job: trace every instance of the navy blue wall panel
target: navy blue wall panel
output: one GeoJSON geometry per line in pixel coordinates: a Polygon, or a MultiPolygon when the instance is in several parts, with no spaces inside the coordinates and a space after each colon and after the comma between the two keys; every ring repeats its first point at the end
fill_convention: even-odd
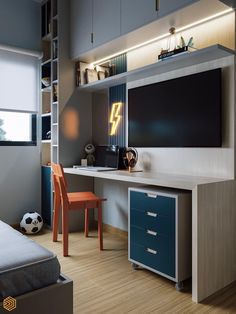
{"type": "MultiPolygon", "coordinates": [[[[122,84],[122,85],[115,86],[110,88],[109,91],[109,118],[112,107],[112,104],[117,102],[121,102],[122,104],[120,112],[121,118],[120,122],[118,126],[117,131],[115,135],[108,135],[108,143],[111,145],[118,145],[121,147],[125,147],[125,143],[126,125],[125,120],[126,122],[126,84],[122,84]]],[[[115,57],[110,60],[112,65],[114,65],[115,70],[115,74],[119,74],[127,71],[127,58],[126,54],[122,54],[122,55],[115,57]]],[[[109,133],[111,129],[111,124],[109,121],[109,133]]]]}

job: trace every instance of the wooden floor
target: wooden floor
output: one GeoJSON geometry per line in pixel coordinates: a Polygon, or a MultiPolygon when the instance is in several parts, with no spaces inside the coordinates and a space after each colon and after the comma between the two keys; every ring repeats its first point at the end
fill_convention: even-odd
{"type": "Polygon", "coordinates": [[[84,238],[83,233],[71,233],[69,236],[69,257],[62,257],[62,242],[53,243],[51,232],[45,230],[42,234],[36,235],[32,238],[57,254],[62,268],[62,272],[64,273],[74,281],[74,314],[84,314],[115,313],[119,314],[128,313],[139,314],[152,313],[169,314],[182,313],[195,313],[199,314],[208,313],[226,314],[231,313],[236,313],[236,284],[231,285],[231,287],[227,288],[219,295],[210,298],[202,304],[196,304],[192,302],[190,288],[184,293],[177,292],[174,287],[174,283],[157,275],[145,270],[132,270],[132,269],[127,257],[127,239],[117,235],[104,233],[104,251],[100,252],[98,249],[98,242],[95,231],[89,238],[84,238]]]}

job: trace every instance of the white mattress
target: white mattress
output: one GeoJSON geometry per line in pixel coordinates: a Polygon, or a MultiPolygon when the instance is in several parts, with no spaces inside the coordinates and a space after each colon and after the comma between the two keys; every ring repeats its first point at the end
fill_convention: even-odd
{"type": "Polygon", "coordinates": [[[47,286],[58,281],[60,273],[60,265],[55,254],[54,254],[12,228],[0,220],[0,300],[8,296],[15,296],[23,294],[27,292],[47,286]]]}

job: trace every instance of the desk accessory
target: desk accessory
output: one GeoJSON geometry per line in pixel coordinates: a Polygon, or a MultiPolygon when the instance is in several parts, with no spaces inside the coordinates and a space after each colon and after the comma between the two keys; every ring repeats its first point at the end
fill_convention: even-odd
{"type": "Polygon", "coordinates": [[[87,144],[84,149],[85,149],[85,151],[87,155],[86,157],[87,161],[87,165],[89,166],[93,166],[95,161],[95,158],[93,154],[95,152],[95,148],[93,144],[87,144]]]}
{"type": "Polygon", "coordinates": [[[129,147],[124,150],[123,160],[126,167],[127,169],[128,167],[129,172],[136,172],[133,169],[137,163],[138,159],[138,153],[136,149],[134,148],[129,147]]]}
{"type": "Polygon", "coordinates": [[[182,53],[190,52],[192,47],[192,49],[197,49],[195,48],[194,48],[193,37],[190,37],[190,38],[187,44],[186,43],[182,35],[180,38],[180,40],[178,45],[176,45],[176,31],[175,27],[171,27],[169,30],[170,36],[168,39],[167,44],[167,49],[161,49],[161,51],[159,55],[158,56],[158,60],[163,60],[169,57],[170,57],[181,54],[182,53]]]}

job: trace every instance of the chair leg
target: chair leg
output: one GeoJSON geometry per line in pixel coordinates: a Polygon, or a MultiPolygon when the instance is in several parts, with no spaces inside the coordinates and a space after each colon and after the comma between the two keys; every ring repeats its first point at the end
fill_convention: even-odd
{"type": "Polygon", "coordinates": [[[85,232],[84,230],[85,234],[85,237],[88,237],[89,229],[89,209],[87,208],[85,208],[85,232]]]}
{"type": "Polygon", "coordinates": [[[98,211],[98,232],[99,246],[100,250],[103,250],[103,238],[102,223],[102,208],[101,204],[99,204],[98,211]]]}
{"type": "Polygon", "coordinates": [[[68,256],[68,208],[62,206],[62,225],[63,241],[63,256],[68,256]]]}
{"type": "Polygon", "coordinates": [[[59,218],[60,202],[60,198],[56,197],[56,195],[54,195],[54,204],[53,221],[53,242],[57,242],[58,234],[58,224],[59,218]]]}

